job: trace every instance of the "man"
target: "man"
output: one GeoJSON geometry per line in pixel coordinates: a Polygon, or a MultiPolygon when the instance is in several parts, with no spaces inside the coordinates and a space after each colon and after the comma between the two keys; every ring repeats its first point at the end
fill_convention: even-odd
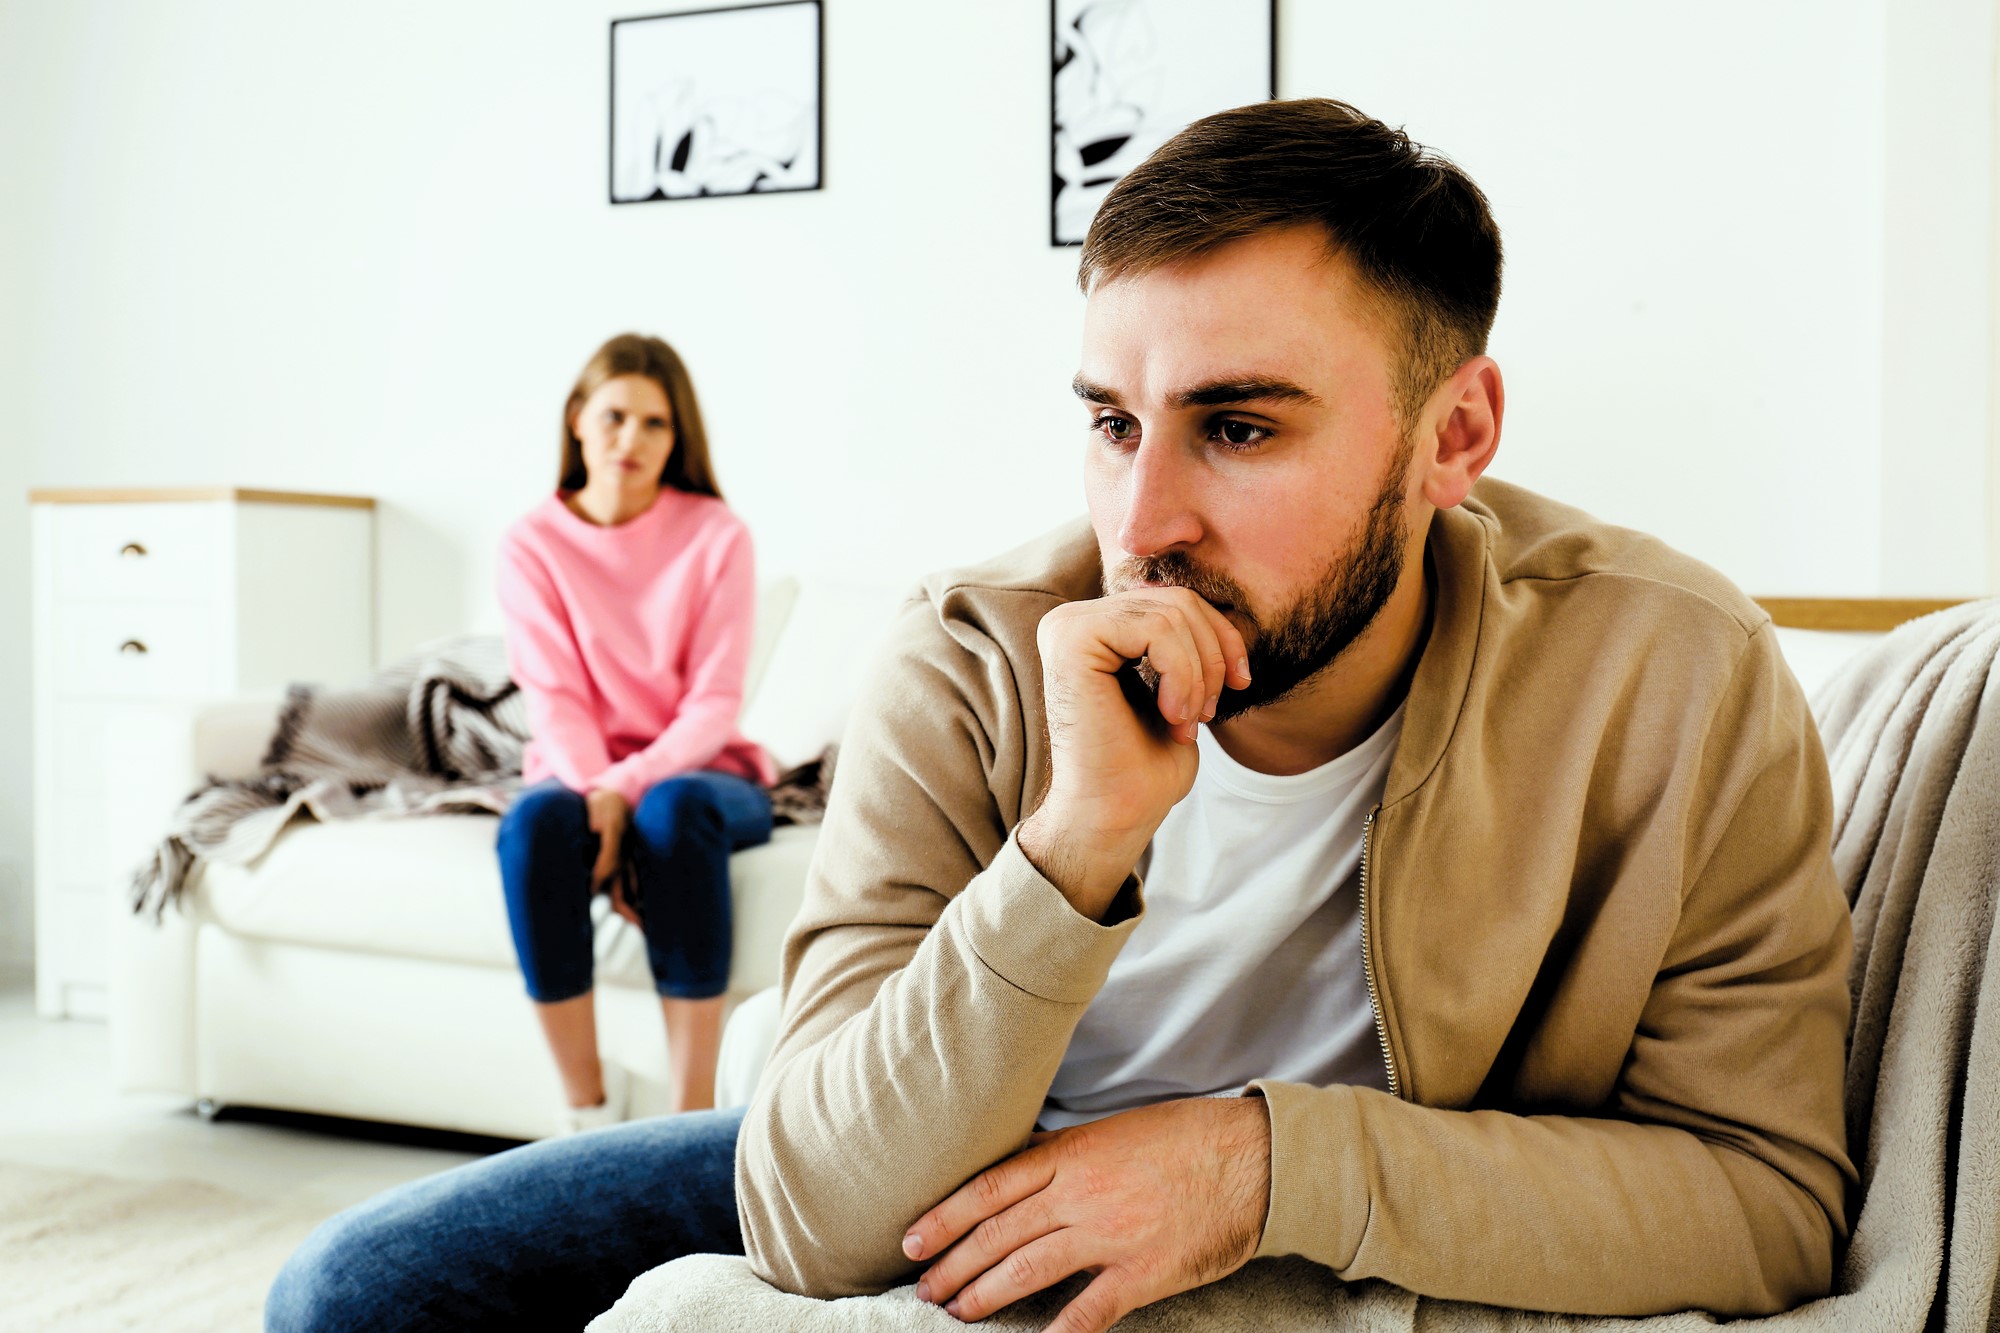
{"type": "Polygon", "coordinates": [[[738,1145],[738,1196],[749,1257],[770,1282],[819,1295],[870,1291],[920,1274],[920,1293],[974,1319],[1079,1270],[1097,1274],[1057,1327],[1088,1330],[1266,1254],[1294,1254],[1429,1294],[1539,1309],[1631,1315],[1699,1306],[1728,1316],[1780,1310],[1828,1290],[1849,1168],[1841,1112],[1849,922],[1831,867],[1829,786],[1811,717],[1758,609],[1719,576],[1645,538],[1480,477],[1495,453],[1504,405],[1499,367],[1482,353],[1499,292],[1499,242],[1480,192],[1463,174],[1347,106],[1311,100],[1246,107],[1196,123],[1118,185],[1094,221],[1081,261],[1088,304],[1078,393],[1091,417],[1085,476],[1091,521],[981,569],[929,581],[850,731],[805,907],[787,945],[784,1031],[738,1145]]]}
{"type": "Polygon", "coordinates": [[[1075,1333],[1269,1255],[1291,1254],[1437,1296],[1581,1313],[1774,1312],[1828,1290],[1851,1181],[1841,1110],[1849,923],[1831,866],[1829,785],[1811,718],[1758,610],[1720,576],[1643,537],[1489,480],[1505,402],[1499,369],[1483,350],[1499,294],[1500,245],[1482,195],[1463,173],[1339,102],[1247,106],[1194,124],[1111,192],[1083,249],[1089,520],[976,570],[931,579],[911,603],[850,729],[805,903],[787,944],[784,1031],[748,1115],[680,1116],[525,1149],[393,1193],[322,1228],[272,1292],[273,1327],[329,1326],[418,1301],[438,1320],[568,1317],[607,1305],[633,1275],[682,1252],[743,1249],[768,1281],[817,1296],[869,1292],[917,1277],[920,1295],[969,1321],[1078,1271],[1095,1274],[1054,1326],[1075,1333]]]}

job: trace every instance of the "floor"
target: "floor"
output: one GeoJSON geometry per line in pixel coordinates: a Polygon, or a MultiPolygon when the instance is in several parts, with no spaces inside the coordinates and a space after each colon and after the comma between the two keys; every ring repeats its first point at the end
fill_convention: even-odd
{"type": "Polygon", "coordinates": [[[229,1111],[210,1121],[199,1116],[190,1103],[171,1096],[120,1093],[112,1086],[107,1028],[99,1022],[43,1020],[34,1013],[31,975],[0,971],[0,1160],[134,1178],[200,1180],[255,1199],[322,1207],[330,1214],[401,1182],[468,1162],[506,1142],[320,1117],[229,1111]]]}

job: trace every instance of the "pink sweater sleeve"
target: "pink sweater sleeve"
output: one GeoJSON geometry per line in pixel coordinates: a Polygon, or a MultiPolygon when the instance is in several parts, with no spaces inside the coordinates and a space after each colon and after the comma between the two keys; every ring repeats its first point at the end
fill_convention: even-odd
{"type": "Polygon", "coordinates": [[[712,762],[735,735],[754,632],[755,600],[754,556],[748,530],[739,524],[726,540],[690,631],[685,660],[685,691],[669,725],[648,745],[599,773],[593,786],[616,789],[635,807],[647,789],[665,778],[698,769],[712,762]]]}
{"type": "Polygon", "coordinates": [[[610,763],[608,751],[591,709],[591,688],[566,610],[539,556],[512,537],[502,543],[497,591],[506,625],[505,640],[511,675],[520,686],[527,702],[531,732],[556,777],[574,791],[589,792],[610,763]]]}

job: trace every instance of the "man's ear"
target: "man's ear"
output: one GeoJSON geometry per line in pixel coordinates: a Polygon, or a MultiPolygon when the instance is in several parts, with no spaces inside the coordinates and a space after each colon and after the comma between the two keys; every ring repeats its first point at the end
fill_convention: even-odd
{"type": "Polygon", "coordinates": [[[1424,498],[1437,509],[1449,509],[1461,503],[1491,462],[1498,446],[1504,409],[1504,387],[1499,366],[1492,358],[1482,355],[1468,360],[1447,380],[1433,400],[1435,458],[1423,485],[1424,498]]]}

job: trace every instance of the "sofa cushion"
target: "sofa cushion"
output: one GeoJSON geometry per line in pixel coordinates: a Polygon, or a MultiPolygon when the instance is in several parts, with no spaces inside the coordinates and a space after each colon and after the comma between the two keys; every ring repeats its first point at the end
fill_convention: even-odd
{"type": "Polygon", "coordinates": [[[808,762],[841,737],[850,701],[858,695],[869,671],[878,670],[880,647],[912,589],[909,585],[808,578],[799,581],[780,632],[740,721],[741,733],[763,746],[782,770],[808,762]]]}
{"type": "MultiPolygon", "coordinates": [[[[262,859],[249,866],[207,864],[189,884],[191,904],[200,917],[242,936],[330,948],[514,968],[517,964],[505,913],[494,843],[499,820],[489,814],[325,822],[302,819],[289,826],[262,859]]],[[[777,828],[771,843],[737,853],[730,861],[736,932],[730,986],[732,993],[747,993],[776,983],[783,932],[797,908],[818,829],[792,826],[777,828]]],[[[601,982],[651,988],[642,937],[600,897],[596,902],[598,978],[601,982]]]]}

